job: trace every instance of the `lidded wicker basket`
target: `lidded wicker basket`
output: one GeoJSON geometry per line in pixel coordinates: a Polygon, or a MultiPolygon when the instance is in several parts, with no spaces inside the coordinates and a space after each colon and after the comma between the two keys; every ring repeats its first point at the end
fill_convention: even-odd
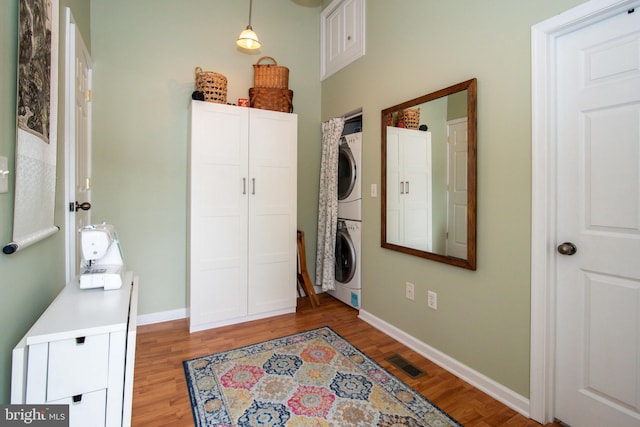
{"type": "Polygon", "coordinates": [[[405,109],[400,112],[398,119],[398,121],[402,121],[404,123],[404,127],[408,129],[418,129],[420,120],[420,108],[408,108],[410,109],[405,109]]]}
{"type": "Polygon", "coordinates": [[[279,66],[274,58],[266,56],[259,59],[256,64],[253,65],[254,69],[254,87],[260,88],[288,89],[289,70],[287,67],[279,66]],[[273,64],[261,64],[261,62],[266,59],[273,61],[273,64]]]}
{"type": "Polygon", "coordinates": [[[249,95],[250,107],[254,108],[277,111],[289,113],[293,112],[293,91],[287,89],[265,88],[256,87],[249,89],[249,95]]]}
{"type": "Polygon", "coordinates": [[[204,95],[205,101],[210,102],[226,104],[227,100],[227,78],[223,75],[215,72],[207,71],[203,71],[201,67],[195,67],[195,84],[196,90],[202,92],[204,95]]]}

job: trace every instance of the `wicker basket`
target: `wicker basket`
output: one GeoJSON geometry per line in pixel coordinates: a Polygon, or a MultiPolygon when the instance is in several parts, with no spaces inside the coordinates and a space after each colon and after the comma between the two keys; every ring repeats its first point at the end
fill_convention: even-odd
{"type": "Polygon", "coordinates": [[[254,108],[277,111],[290,113],[293,112],[293,91],[286,89],[264,88],[257,87],[249,89],[249,93],[250,107],[254,108]]]}
{"type": "Polygon", "coordinates": [[[206,101],[210,102],[226,104],[227,100],[227,78],[223,75],[215,72],[203,71],[201,67],[195,67],[195,84],[196,90],[202,92],[206,101]]]}
{"type": "Polygon", "coordinates": [[[404,123],[404,127],[408,129],[418,129],[420,120],[420,108],[411,108],[407,109],[401,111],[399,115],[398,121],[402,121],[404,123]]]}
{"type": "Polygon", "coordinates": [[[387,113],[386,118],[385,116],[386,121],[385,125],[393,127],[395,124],[395,119],[396,113],[387,113]]]}
{"type": "Polygon", "coordinates": [[[256,64],[253,65],[254,69],[254,88],[260,88],[288,89],[289,70],[287,67],[279,66],[274,58],[266,56],[259,59],[256,64]],[[265,59],[273,60],[273,64],[260,64],[265,59]]]}

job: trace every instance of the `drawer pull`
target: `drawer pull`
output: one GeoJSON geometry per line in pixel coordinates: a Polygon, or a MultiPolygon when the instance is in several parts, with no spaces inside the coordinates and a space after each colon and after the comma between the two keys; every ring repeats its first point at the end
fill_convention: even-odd
{"type": "Polygon", "coordinates": [[[83,337],[77,337],[75,338],[76,344],[84,344],[85,342],[86,337],[82,336],[83,337]]]}
{"type": "Polygon", "coordinates": [[[81,402],[82,400],[82,394],[78,394],[80,395],[74,395],[72,398],[73,403],[76,404],[81,402]]]}

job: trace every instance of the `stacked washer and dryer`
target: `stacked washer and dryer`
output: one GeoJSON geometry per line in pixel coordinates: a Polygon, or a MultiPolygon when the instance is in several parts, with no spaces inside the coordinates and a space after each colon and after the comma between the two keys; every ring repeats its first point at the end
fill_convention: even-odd
{"type": "Polygon", "coordinates": [[[328,292],[334,297],[359,310],[361,301],[361,250],[362,194],[362,143],[361,116],[359,122],[345,124],[345,130],[339,146],[338,183],[338,219],[335,252],[335,281],[336,289],[328,292]]]}

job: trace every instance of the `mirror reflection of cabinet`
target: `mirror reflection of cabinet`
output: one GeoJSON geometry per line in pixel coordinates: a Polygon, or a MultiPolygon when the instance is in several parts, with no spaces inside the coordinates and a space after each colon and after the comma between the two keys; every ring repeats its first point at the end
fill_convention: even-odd
{"type": "Polygon", "coordinates": [[[476,270],[476,153],[477,149],[476,116],[477,80],[471,79],[436,91],[382,110],[381,117],[382,190],[381,201],[381,247],[472,270],[476,270]],[[410,140],[409,135],[417,135],[429,140],[422,149],[418,143],[401,142],[405,139],[410,140]]]}
{"type": "Polygon", "coordinates": [[[422,131],[387,126],[387,241],[391,243],[410,247],[430,252],[432,248],[432,179],[431,156],[431,133],[422,131]]]}

